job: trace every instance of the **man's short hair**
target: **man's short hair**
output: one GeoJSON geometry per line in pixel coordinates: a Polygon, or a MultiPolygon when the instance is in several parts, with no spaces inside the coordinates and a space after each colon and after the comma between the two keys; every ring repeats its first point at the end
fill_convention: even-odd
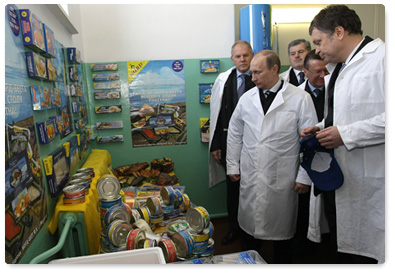
{"type": "Polygon", "coordinates": [[[281,62],[279,57],[276,52],[275,52],[271,50],[262,50],[255,54],[255,56],[259,55],[267,57],[266,58],[265,66],[269,69],[273,68],[274,64],[278,66],[278,70],[277,73],[278,75],[281,67],[281,62]]]}
{"type": "Polygon", "coordinates": [[[323,9],[314,17],[311,23],[309,29],[309,33],[311,37],[314,28],[325,33],[330,37],[334,32],[336,27],[341,26],[350,34],[358,34],[362,35],[363,33],[361,28],[362,24],[360,19],[354,10],[352,10],[345,5],[330,5],[323,9]]]}
{"type": "Polygon", "coordinates": [[[304,60],[304,68],[308,69],[310,60],[323,60],[317,53],[316,55],[315,49],[314,49],[310,51],[306,56],[304,60]]]}
{"type": "Polygon", "coordinates": [[[297,39],[293,41],[291,41],[288,45],[288,57],[290,54],[290,48],[294,46],[298,45],[302,43],[306,44],[305,45],[306,50],[309,51],[311,50],[311,46],[310,42],[304,39],[297,39]]]}
{"type": "Polygon", "coordinates": [[[237,41],[232,45],[231,50],[231,56],[233,56],[233,53],[234,47],[240,44],[246,45],[248,48],[250,53],[253,54],[254,54],[253,50],[249,42],[243,40],[239,40],[237,41]]]}

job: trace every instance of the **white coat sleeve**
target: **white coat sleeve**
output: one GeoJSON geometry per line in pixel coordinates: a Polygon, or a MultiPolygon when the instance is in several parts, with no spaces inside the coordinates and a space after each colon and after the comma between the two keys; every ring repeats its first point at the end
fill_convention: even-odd
{"type": "Polygon", "coordinates": [[[342,126],[337,126],[339,132],[344,144],[349,151],[356,148],[363,147],[385,143],[385,111],[379,115],[373,117],[369,119],[355,122],[351,124],[342,126]]]}
{"type": "Polygon", "coordinates": [[[242,109],[240,102],[236,107],[229,122],[227,140],[227,153],[226,157],[227,167],[227,175],[232,174],[240,174],[240,160],[243,143],[244,122],[241,115],[242,109]]]}

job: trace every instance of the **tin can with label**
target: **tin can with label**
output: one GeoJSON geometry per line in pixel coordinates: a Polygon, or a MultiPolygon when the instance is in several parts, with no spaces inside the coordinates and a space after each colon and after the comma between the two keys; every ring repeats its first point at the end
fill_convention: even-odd
{"type": "Polygon", "coordinates": [[[174,204],[169,204],[171,205],[162,205],[162,209],[163,213],[168,214],[168,213],[172,213],[174,209],[174,204]]]}
{"type": "Polygon", "coordinates": [[[143,230],[147,233],[151,233],[151,234],[153,233],[151,228],[147,223],[145,220],[141,219],[137,220],[135,223],[134,222],[132,226],[135,228],[137,228],[143,230]]]}
{"type": "Polygon", "coordinates": [[[186,230],[182,230],[172,235],[172,239],[176,247],[177,258],[178,257],[182,257],[184,258],[192,254],[194,250],[194,240],[191,234],[186,230]]]}
{"type": "Polygon", "coordinates": [[[172,240],[170,239],[161,239],[158,244],[158,246],[162,249],[165,259],[166,263],[171,263],[176,261],[177,259],[176,248],[172,240]]]}
{"type": "Polygon", "coordinates": [[[63,200],[64,205],[74,205],[82,203],[86,202],[85,201],[85,195],[80,195],[82,196],[73,197],[67,198],[69,197],[64,197],[63,200]]]}
{"type": "Polygon", "coordinates": [[[99,206],[102,208],[107,209],[115,205],[122,205],[122,196],[119,194],[111,198],[103,198],[99,197],[99,206]]]}
{"type": "Polygon", "coordinates": [[[214,229],[215,231],[213,223],[210,221],[209,228],[208,226],[210,237],[211,238],[213,238],[214,234],[214,229]]]}
{"type": "Polygon", "coordinates": [[[153,239],[145,239],[143,242],[141,249],[142,248],[147,248],[156,247],[157,245],[157,241],[153,239]]]}
{"type": "Polygon", "coordinates": [[[126,249],[129,250],[137,249],[138,244],[140,241],[144,241],[146,239],[146,235],[144,230],[137,229],[133,229],[128,233],[126,243],[126,249]]]}
{"type": "Polygon", "coordinates": [[[181,205],[180,206],[180,211],[181,213],[185,213],[189,210],[190,206],[190,200],[188,195],[184,193],[183,196],[183,201],[181,205]]]}
{"type": "Polygon", "coordinates": [[[86,173],[75,173],[75,174],[71,176],[72,181],[74,179],[84,179],[89,181],[90,183],[92,180],[92,176],[91,178],[90,174],[86,173]]]}
{"type": "Polygon", "coordinates": [[[214,241],[211,237],[208,241],[207,248],[205,252],[200,254],[199,255],[199,256],[204,257],[206,257],[213,256],[214,252],[214,241]]]}
{"type": "Polygon", "coordinates": [[[131,216],[132,214],[130,222],[132,224],[139,220],[140,219],[140,215],[137,209],[132,209],[131,212],[132,212],[131,216]]]}
{"type": "Polygon", "coordinates": [[[172,236],[176,233],[182,230],[185,230],[189,228],[189,226],[186,220],[180,219],[176,219],[178,220],[173,220],[168,223],[167,222],[166,228],[167,232],[172,236]]]}
{"type": "Polygon", "coordinates": [[[103,175],[97,182],[97,185],[96,185],[99,196],[106,199],[111,199],[119,195],[120,191],[120,184],[118,179],[113,175],[105,174],[107,175],[103,175]]]}
{"type": "Polygon", "coordinates": [[[187,211],[186,218],[187,221],[189,225],[196,233],[201,233],[204,229],[208,228],[210,222],[210,218],[209,214],[205,208],[201,206],[196,206],[198,207],[191,208],[187,211]]]}
{"type": "Polygon", "coordinates": [[[77,170],[76,173],[87,173],[93,178],[95,175],[94,169],[92,168],[81,168],[77,170]]]}
{"type": "Polygon", "coordinates": [[[168,205],[173,204],[175,199],[175,195],[174,190],[172,186],[164,186],[160,191],[160,195],[162,198],[164,205],[168,205]]]}
{"type": "Polygon", "coordinates": [[[183,201],[183,195],[180,190],[176,189],[174,191],[175,198],[174,205],[175,208],[178,208],[182,205],[183,201]]]}
{"type": "Polygon", "coordinates": [[[162,213],[163,214],[155,215],[151,215],[151,219],[150,224],[153,225],[160,223],[164,220],[164,214],[162,213]]]}
{"type": "Polygon", "coordinates": [[[133,228],[128,222],[124,221],[121,220],[121,222],[117,222],[109,235],[110,242],[115,246],[118,247],[122,247],[126,246],[127,238],[127,237],[129,233],[133,228]]]}
{"type": "Polygon", "coordinates": [[[138,212],[139,212],[141,218],[147,222],[147,224],[150,224],[151,220],[151,215],[150,211],[148,207],[145,206],[143,207],[138,208],[138,212]]]}
{"type": "Polygon", "coordinates": [[[194,249],[193,253],[196,254],[201,254],[207,251],[208,244],[210,237],[209,228],[205,229],[201,232],[200,233],[196,233],[192,230],[190,230],[190,232],[193,238],[194,242],[194,249]]]}
{"type": "Polygon", "coordinates": [[[91,181],[87,180],[83,178],[76,178],[78,179],[73,179],[69,181],[69,185],[82,185],[86,188],[89,189],[91,185],[91,181]]]}
{"type": "Polygon", "coordinates": [[[123,207],[125,206],[112,206],[112,207],[108,209],[104,217],[104,223],[106,227],[108,225],[115,220],[119,219],[124,221],[130,223],[130,215],[128,211],[123,207]]]}
{"type": "Polygon", "coordinates": [[[66,186],[63,190],[64,196],[67,198],[82,197],[80,196],[85,195],[85,187],[81,185],[68,185],[70,186],[66,186]]]}
{"type": "Polygon", "coordinates": [[[162,212],[162,206],[159,198],[157,197],[148,197],[147,200],[147,206],[149,209],[152,217],[153,216],[164,214],[162,212]]]}

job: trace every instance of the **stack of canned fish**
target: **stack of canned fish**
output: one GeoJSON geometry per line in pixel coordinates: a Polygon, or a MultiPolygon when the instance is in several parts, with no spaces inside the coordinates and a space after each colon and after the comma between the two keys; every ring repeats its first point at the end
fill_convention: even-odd
{"type": "Polygon", "coordinates": [[[163,187],[160,192],[160,196],[151,196],[147,198],[145,203],[134,203],[139,208],[133,208],[122,202],[122,198],[119,193],[120,189],[120,184],[117,178],[112,175],[104,175],[98,180],[97,187],[99,195],[99,209],[101,217],[102,227],[101,238],[101,253],[104,253],[159,246],[163,252],[167,263],[196,258],[196,257],[209,256],[213,255],[214,242],[212,238],[214,229],[207,211],[202,206],[190,208],[190,201],[188,196],[170,186],[163,187]]]}
{"type": "Polygon", "coordinates": [[[71,178],[68,185],[63,190],[64,195],[63,202],[66,205],[70,205],[77,204],[85,202],[85,197],[89,192],[90,185],[92,181],[92,179],[95,175],[93,168],[82,168],[78,170],[71,178]]]}

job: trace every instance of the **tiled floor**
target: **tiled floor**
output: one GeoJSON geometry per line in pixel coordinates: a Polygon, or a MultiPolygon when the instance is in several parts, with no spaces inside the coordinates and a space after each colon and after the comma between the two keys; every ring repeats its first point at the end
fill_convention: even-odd
{"type": "MultiPolygon", "coordinates": [[[[228,231],[228,222],[227,218],[218,218],[216,219],[211,219],[215,229],[213,237],[215,243],[214,248],[214,255],[219,255],[240,252],[241,250],[240,244],[240,240],[236,240],[236,241],[228,245],[224,246],[221,243],[222,239],[228,231]]],[[[318,244],[312,243],[312,246],[315,246],[315,250],[311,249],[310,254],[298,255],[293,255],[293,264],[325,264],[330,263],[328,252],[328,239],[324,236],[322,243],[318,244]]],[[[268,242],[264,242],[260,252],[259,253],[266,262],[270,264],[273,259],[272,246],[271,242],[267,241],[268,242]]]]}

